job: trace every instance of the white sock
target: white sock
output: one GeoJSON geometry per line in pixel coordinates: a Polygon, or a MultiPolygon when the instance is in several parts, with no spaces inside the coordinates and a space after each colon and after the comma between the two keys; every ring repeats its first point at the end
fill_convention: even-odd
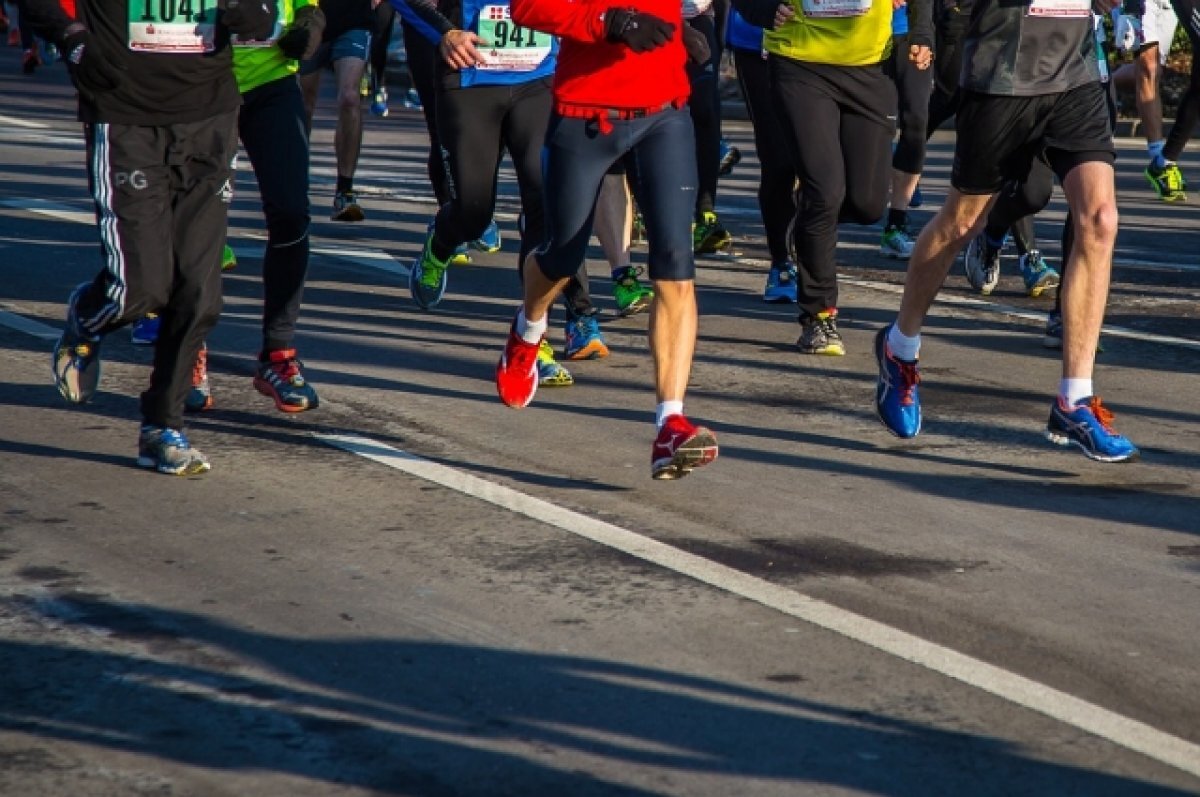
{"type": "Polygon", "coordinates": [[[1079,402],[1094,395],[1093,379],[1073,378],[1065,378],[1060,380],[1059,395],[1070,408],[1079,402]]]}
{"type": "Polygon", "coordinates": [[[661,428],[666,418],[675,414],[683,415],[683,401],[671,400],[661,402],[657,405],[656,412],[656,427],[661,428]]]}
{"type": "Polygon", "coordinates": [[[919,333],[915,336],[910,337],[903,334],[894,322],[887,332],[887,344],[895,358],[905,361],[911,362],[918,360],[921,341],[921,337],[919,333]]]}
{"type": "Polygon", "coordinates": [[[516,322],[516,330],[519,336],[526,342],[532,344],[539,344],[546,332],[548,327],[548,317],[546,316],[536,321],[527,320],[523,307],[519,312],[516,322]]]}

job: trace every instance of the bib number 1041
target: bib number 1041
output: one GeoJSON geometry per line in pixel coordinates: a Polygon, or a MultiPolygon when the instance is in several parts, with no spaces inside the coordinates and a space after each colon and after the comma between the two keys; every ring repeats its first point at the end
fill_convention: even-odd
{"type": "Polygon", "coordinates": [[[203,23],[209,21],[210,8],[204,0],[143,0],[143,13],[140,20],[147,22],[162,22],[203,23]]]}

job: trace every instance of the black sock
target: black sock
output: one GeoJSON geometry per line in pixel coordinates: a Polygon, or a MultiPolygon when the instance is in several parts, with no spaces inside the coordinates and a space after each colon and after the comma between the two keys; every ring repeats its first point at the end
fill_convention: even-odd
{"type": "Polygon", "coordinates": [[[346,177],[339,174],[337,177],[336,186],[336,193],[344,193],[352,191],[353,177],[346,177]]]}
{"type": "Polygon", "coordinates": [[[887,227],[905,227],[907,222],[907,213],[904,209],[889,208],[887,219],[887,227]]]}

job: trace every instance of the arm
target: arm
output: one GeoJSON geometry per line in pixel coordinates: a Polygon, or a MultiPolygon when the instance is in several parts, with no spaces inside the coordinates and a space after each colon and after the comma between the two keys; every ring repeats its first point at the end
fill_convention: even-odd
{"type": "Polygon", "coordinates": [[[781,5],[788,5],[780,0],[733,0],[732,5],[745,20],[751,24],[769,30],[775,29],[776,24],[776,15],[781,5]]]}
{"type": "Polygon", "coordinates": [[[933,0],[907,0],[907,10],[909,29],[909,41],[911,45],[932,47],[934,39],[933,20],[933,0]]]}
{"type": "Polygon", "coordinates": [[[400,15],[403,21],[407,24],[413,25],[422,36],[435,44],[439,43],[444,35],[456,27],[438,10],[435,0],[390,0],[391,4],[400,15]]]}

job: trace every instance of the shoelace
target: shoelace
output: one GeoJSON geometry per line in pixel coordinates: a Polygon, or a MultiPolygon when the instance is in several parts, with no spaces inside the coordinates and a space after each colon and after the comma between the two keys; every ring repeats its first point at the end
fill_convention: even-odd
{"type": "Polygon", "coordinates": [[[282,380],[286,382],[290,382],[294,379],[301,376],[300,365],[298,360],[293,356],[281,361],[268,363],[268,368],[278,376],[282,380]]]}
{"type": "Polygon", "coordinates": [[[196,361],[193,366],[192,373],[192,385],[195,387],[200,386],[205,381],[207,374],[206,364],[207,356],[206,349],[202,348],[199,353],[196,361]]]}
{"type": "Polygon", "coordinates": [[[644,271],[644,268],[640,266],[627,266],[617,283],[626,286],[633,286],[638,284],[638,279],[644,271]]]}
{"type": "Polygon", "coordinates": [[[1176,164],[1169,164],[1164,170],[1163,175],[1168,188],[1172,191],[1181,191],[1183,187],[1182,173],[1176,164]]]}
{"type": "Polygon", "coordinates": [[[1112,412],[1102,405],[1101,399],[1097,396],[1093,396],[1088,404],[1088,408],[1095,417],[1105,431],[1111,434],[1116,434],[1112,424],[1115,418],[1112,412]]]}

